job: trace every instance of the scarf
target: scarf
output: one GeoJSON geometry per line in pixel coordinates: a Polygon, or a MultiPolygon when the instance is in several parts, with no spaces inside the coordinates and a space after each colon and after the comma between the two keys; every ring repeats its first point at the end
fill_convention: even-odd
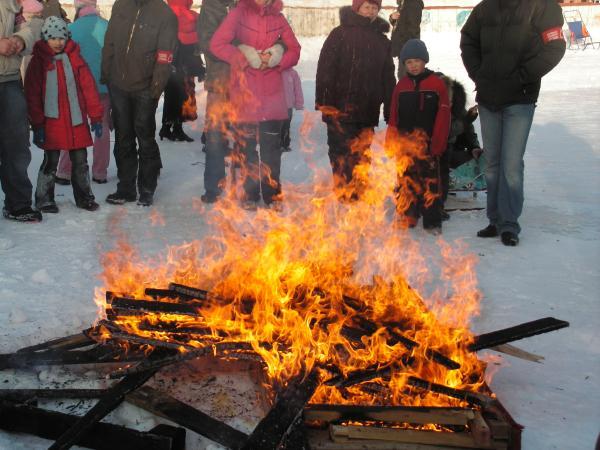
{"type": "Polygon", "coordinates": [[[44,109],[44,113],[45,117],[57,119],[59,118],[58,91],[57,66],[58,61],[62,61],[66,82],[72,126],[82,125],[83,121],[82,114],[79,103],[76,84],[71,64],[68,55],[64,53],[54,55],[54,69],[48,71],[46,77],[46,85],[44,109]]]}

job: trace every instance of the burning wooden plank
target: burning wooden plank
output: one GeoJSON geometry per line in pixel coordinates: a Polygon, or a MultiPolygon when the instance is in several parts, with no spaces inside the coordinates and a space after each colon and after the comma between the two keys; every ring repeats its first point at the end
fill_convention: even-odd
{"type": "MultiPolygon", "coordinates": [[[[122,448],[130,450],[184,450],[185,440],[185,430],[181,428],[175,429],[176,433],[161,433],[158,427],[148,432],[142,432],[107,423],[95,423],[87,433],[76,439],[73,443],[83,447],[100,450],[112,450],[122,448]]],[[[0,399],[0,428],[10,432],[16,432],[32,434],[47,439],[56,439],[72,427],[80,418],[75,416],[24,405],[18,405],[0,399]]],[[[159,428],[164,430],[164,425],[159,428]]],[[[168,428],[173,430],[173,426],[168,428]]]]}
{"type": "Polygon", "coordinates": [[[94,329],[90,328],[80,333],[55,339],[50,340],[46,342],[23,348],[17,351],[17,353],[21,353],[36,352],[42,350],[70,350],[87,346],[96,343],[86,335],[94,329]]]}
{"type": "Polygon", "coordinates": [[[156,300],[144,300],[131,298],[119,297],[110,292],[106,292],[106,302],[111,308],[117,311],[119,315],[125,315],[129,313],[132,315],[137,315],[149,313],[157,313],[181,315],[200,317],[202,304],[196,302],[192,303],[165,302],[156,300]]]}
{"type": "Polygon", "coordinates": [[[150,412],[191,430],[203,436],[228,448],[237,449],[241,447],[248,439],[247,435],[224,423],[215,419],[167,394],[146,386],[126,395],[126,401],[150,412]]]}
{"type": "Polygon", "coordinates": [[[483,406],[488,406],[493,404],[497,401],[492,397],[476,392],[454,388],[425,380],[410,375],[407,380],[408,385],[419,388],[455,398],[468,402],[468,403],[483,406]]]}
{"type": "Polygon", "coordinates": [[[511,342],[536,335],[558,330],[570,326],[569,322],[556,319],[552,317],[547,317],[515,326],[476,336],[474,342],[468,346],[468,349],[473,352],[511,342]]]}
{"type": "Polygon", "coordinates": [[[279,395],[275,404],[266,417],[262,419],[248,439],[241,448],[243,450],[275,450],[281,445],[301,414],[306,404],[313,395],[319,384],[319,376],[318,369],[315,368],[303,378],[299,377],[288,384],[285,390],[279,395]]]}

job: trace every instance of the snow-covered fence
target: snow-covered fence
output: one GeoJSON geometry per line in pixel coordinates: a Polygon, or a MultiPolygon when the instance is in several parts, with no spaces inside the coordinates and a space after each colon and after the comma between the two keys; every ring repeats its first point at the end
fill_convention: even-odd
{"type": "MultiPolygon", "coordinates": [[[[339,7],[323,6],[296,6],[299,2],[295,2],[293,6],[286,6],[283,12],[298,36],[318,36],[328,34],[333,28],[339,24],[339,7]]],[[[432,6],[424,8],[421,29],[426,32],[455,31],[460,29],[466,20],[472,8],[468,6],[432,6]]],[[[584,3],[567,3],[562,5],[563,9],[578,9],[581,13],[583,19],[587,26],[593,28],[600,28],[600,4],[584,3]]],[[[104,17],[109,18],[113,1],[109,0],[99,1],[99,7],[104,17]]],[[[385,5],[379,15],[387,19],[395,8],[385,5]]],[[[63,6],[71,18],[74,16],[74,9],[72,4],[63,1],[63,6]]],[[[199,10],[200,4],[196,2],[193,8],[199,10]]]]}

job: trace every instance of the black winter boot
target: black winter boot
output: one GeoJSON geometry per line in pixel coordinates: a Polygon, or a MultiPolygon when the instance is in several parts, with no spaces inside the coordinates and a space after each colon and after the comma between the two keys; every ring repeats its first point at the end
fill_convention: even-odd
{"type": "Polygon", "coordinates": [[[517,246],[519,242],[519,238],[517,234],[514,233],[509,231],[506,231],[501,233],[501,239],[502,243],[506,246],[517,246]]]}
{"type": "Polygon", "coordinates": [[[180,123],[176,123],[173,125],[172,140],[176,141],[191,142],[192,142],[195,140],[189,136],[183,131],[182,124],[180,123]]]}
{"type": "Polygon", "coordinates": [[[164,122],[159,132],[159,137],[161,141],[165,138],[169,140],[173,141],[175,140],[173,137],[173,133],[171,129],[171,125],[164,122]]]}
{"type": "Polygon", "coordinates": [[[89,167],[87,163],[87,149],[79,149],[77,150],[71,150],[69,153],[72,165],[71,178],[75,202],[77,207],[91,211],[95,211],[99,206],[95,201],[95,197],[92,192],[91,187],[89,171],[89,167]]]}
{"type": "Polygon", "coordinates": [[[492,224],[490,224],[485,228],[477,232],[477,236],[482,238],[486,238],[497,237],[499,233],[496,226],[492,224]]]}
{"type": "Polygon", "coordinates": [[[58,208],[56,205],[54,195],[56,170],[58,163],[58,159],[60,155],[60,151],[44,151],[44,159],[38,173],[35,195],[35,204],[37,209],[44,212],[54,213],[58,213],[58,208]]]}

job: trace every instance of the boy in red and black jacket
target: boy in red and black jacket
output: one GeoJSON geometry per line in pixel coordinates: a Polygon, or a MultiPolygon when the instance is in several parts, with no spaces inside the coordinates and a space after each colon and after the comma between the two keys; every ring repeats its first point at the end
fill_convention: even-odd
{"type": "MultiPolygon", "coordinates": [[[[429,60],[428,52],[424,42],[418,39],[411,39],[403,47],[399,59],[405,66],[408,73],[396,85],[392,98],[387,139],[401,141],[408,136],[417,138],[419,129],[425,136],[426,153],[415,157],[408,168],[399,177],[397,191],[398,211],[405,216],[405,224],[411,228],[417,225],[419,217],[423,215],[423,228],[438,235],[441,231],[441,188],[439,164],[439,158],[446,150],[451,116],[447,89],[443,80],[425,67],[429,60]]],[[[402,143],[398,151],[403,152],[402,143]]]]}

